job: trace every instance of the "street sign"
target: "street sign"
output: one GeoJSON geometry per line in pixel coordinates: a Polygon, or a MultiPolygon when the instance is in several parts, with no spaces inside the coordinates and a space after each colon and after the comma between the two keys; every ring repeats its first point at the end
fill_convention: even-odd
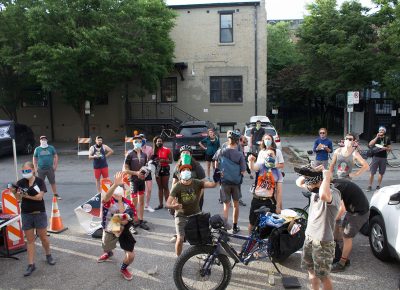
{"type": "Polygon", "coordinates": [[[278,109],[272,109],[272,113],[273,115],[277,115],[278,113],[278,109]]]}
{"type": "Polygon", "coordinates": [[[354,101],[353,94],[353,92],[349,92],[351,91],[347,92],[347,104],[349,105],[353,105],[354,101]]]}
{"type": "Polygon", "coordinates": [[[351,103],[351,105],[347,105],[347,112],[350,113],[354,111],[354,107],[351,103]]]}
{"type": "Polygon", "coordinates": [[[348,105],[359,104],[359,92],[357,91],[348,91],[347,94],[347,103],[348,105]]]}
{"type": "Polygon", "coordinates": [[[359,97],[360,99],[359,93],[358,91],[354,91],[353,94],[353,103],[355,104],[359,104],[359,97]]]}

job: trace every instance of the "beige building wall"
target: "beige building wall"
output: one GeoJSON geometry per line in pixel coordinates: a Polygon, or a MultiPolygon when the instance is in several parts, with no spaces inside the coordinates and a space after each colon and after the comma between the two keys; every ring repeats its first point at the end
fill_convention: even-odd
{"type": "Polygon", "coordinates": [[[261,1],[259,6],[229,6],[176,9],[178,15],[176,25],[171,34],[175,42],[175,62],[184,62],[188,64],[188,69],[183,71],[185,80],[181,81],[178,73],[170,76],[178,76],[178,107],[196,117],[203,120],[209,120],[215,123],[222,122],[237,122],[239,129],[255,112],[255,18],[257,14],[257,38],[258,90],[257,115],[266,115],[266,19],[265,2],[261,1]],[[241,75],[243,79],[243,103],[210,103],[210,76],[236,76],[241,75]],[[220,16],[219,11],[234,11],[233,18],[233,43],[226,44],[219,42],[220,24],[220,16]]]}

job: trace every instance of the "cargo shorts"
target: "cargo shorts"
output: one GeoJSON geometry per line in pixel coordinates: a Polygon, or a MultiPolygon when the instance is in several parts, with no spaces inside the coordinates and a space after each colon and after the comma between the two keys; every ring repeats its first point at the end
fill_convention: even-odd
{"type": "Polygon", "coordinates": [[[316,276],[320,278],[326,277],[330,274],[333,260],[335,252],[335,241],[322,241],[314,240],[307,235],[303,247],[302,257],[301,264],[302,268],[308,271],[314,271],[316,276]]]}

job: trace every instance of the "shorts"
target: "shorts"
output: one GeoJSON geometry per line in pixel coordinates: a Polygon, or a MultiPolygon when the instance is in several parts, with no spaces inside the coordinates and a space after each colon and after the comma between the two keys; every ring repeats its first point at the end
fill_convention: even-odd
{"type": "Polygon", "coordinates": [[[301,265],[303,269],[310,271],[314,271],[316,276],[320,278],[328,276],[330,274],[333,261],[335,253],[335,241],[323,241],[313,240],[308,236],[306,236],[303,247],[301,265]]]}
{"type": "Polygon", "coordinates": [[[205,161],[212,162],[213,160],[213,158],[214,154],[211,155],[205,154],[205,161]]]}
{"type": "Polygon", "coordinates": [[[128,223],[119,237],[116,236],[112,233],[107,232],[103,229],[102,243],[102,247],[105,253],[111,251],[116,248],[116,244],[118,240],[121,248],[126,251],[131,252],[135,249],[134,248],[136,241],[131,231],[133,230],[133,225],[130,223],[128,223]]]}
{"type": "Polygon", "coordinates": [[[234,185],[222,184],[221,187],[220,194],[220,198],[223,203],[226,203],[231,201],[232,198],[235,201],[237,201],[242,197],[240,189],[240,185],[234,185]]]}
{"type": "Polygon", "coordinates": [[[38,177],[42,179],[44,181],[46,177],[51,185],[55,184],[55,175],[53,167],[48,169],[38,169],[38,177]]]}
{"type": "Polygon", "coordinates": [[[108,167],[103,167],[105,168],[94,169],[94,174],[96,179],[100,179],[100,175],[101,176],[104,178],[108,178],[109,176],[108,167]]]}
{"type": "Polygon", "coordinates": [[[369,211],[364,214],[360,215],[347,212],[346,213],[344,217],[342,225],[343,229],[343,237],[346,238],[354,238],[360,230],[363,225],[368,221],[369,217],[369,211]]]}
{"type": "Polygon", "coordinates": [[[32,214],[28,213],[21,213],[22,229],[24,231],[32,229],[40,229],[47,228],[48,224],[47,220],[47,216],[46,212],[41,212],[39,213],[32,214]]]}
{"type": "Polygon", "coordinates": [[[130,182],[130,186],[131,194],[133,194],[137,193],[140,195],[142,195],[144,193],[145,187],[145,180],[141,179],[136,177],[136,179],[134,176],[133,181],[131,178],[130,182]]]}
{"type": "Polygon", "coordinates": [[[152,179],[152,175],[150,172],[144,180],[145,181],[151,181],[152,179]]]}
{"type": "Polygon", "coordinates": [[[387,158],[373,156],[372,161],[370,165],[370,171],[372,175],[375,175],[377,171],[378,167],[379,169],[379,174],[383,176],[386,170],[386,166],[387,158]]]}
{"type": "Polygon", "coordinates": [[[160,177],[165,176],[170,176],[170,167],[169,165],[167,166],[161,166],[159,172],[158,176],[160,177]]]}
{"type": "Polygon", "coordinates": [[[184,230],[189,218],[185,216],[175,216],[175,224],[176,234],[180,236],[180,237],[184,237],[185,236],[185,232],[184,230]]]}
{"type": "Polygon", "coordinates": [[[261,200],[253,197],[251,204],[249,216],[249,222],[252,226],[256,225],[258,214],[257,214],[253,212],[263,206],[265,206],[270,209],[271,214],[276,212],[276,202],[274,198],[270,198],[265,200],[261,200]]]}

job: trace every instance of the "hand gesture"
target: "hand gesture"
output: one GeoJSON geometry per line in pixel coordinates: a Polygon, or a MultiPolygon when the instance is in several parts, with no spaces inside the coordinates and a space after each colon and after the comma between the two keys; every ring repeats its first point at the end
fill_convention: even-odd
{"type": "Polygon", "coordinates": [[[114,183],[118,185],[122,185],[123,184],[123,180],[126,173],[125,173],[121,171],[117,172],[114,176],[114,183]]]}
{"type": "Polygon", "coordinates": [[[177,199],[174,199],[172,205],[172,207],[176,210],[178,210],[182,209],[182,204],[178,203],[177,199]]]}
{"type": "Polygon", "coordinates": [[[251,155],[248,156],[248,161],[253,162],[257,159],[256,158],[255,156],[251,154],[251,155]]]}

